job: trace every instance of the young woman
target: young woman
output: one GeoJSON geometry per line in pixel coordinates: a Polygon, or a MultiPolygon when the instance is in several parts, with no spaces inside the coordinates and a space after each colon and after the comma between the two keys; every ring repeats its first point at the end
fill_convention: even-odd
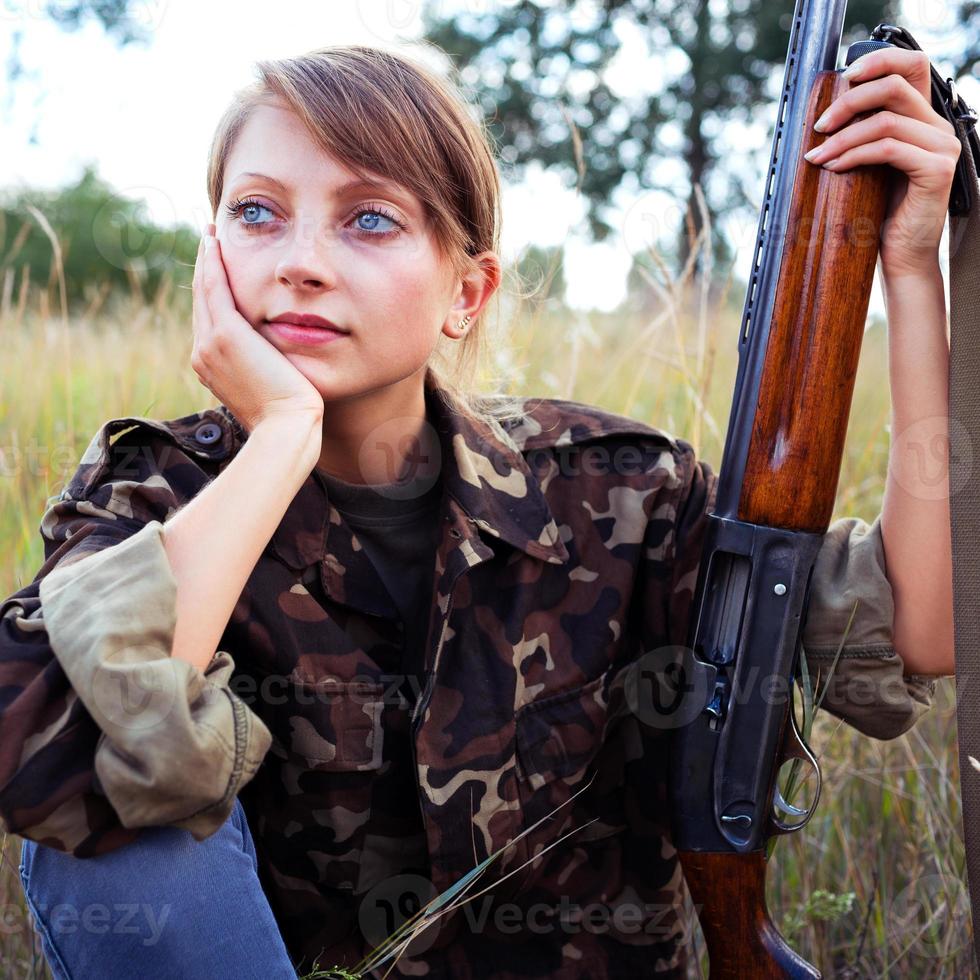
{"type": "MultiPolygon", "coordinates": [[[[646,650],[683,643],[715,475],[683,439],[596,407],[560,399],[481,396],[475,392],[487,306],[501,282],[497,172],[488,141],[456,90],[408,58],[352,45],[259,64],[260,81],[238,95],[217,127],[207,177],[214,219],[195,266],[193,369],[222,404],[175,420],[113,419],[97,433],[65,491],[42,518],[46,561],[33,582],[2,604],[0,817],[23,841],[22,881],[55,976],[282,977],[337,963],[351,966],[415,909],[521,833],[483,881],[503,879],[479,901],[427,930],[395,967],[396,975],[459,978],[685,976],[692,923],[683,916],[684,883],[667,827],[664,732],[631,713],[624,691],[630,668],[646,650]]],[[[943,510],[890,482],[884,519],[835,521],[818,559],[805,644],[812,664],[827,666],[859,601],[827,708],[868,734],[889,739],[908,729],[929,705],[935,675],[949,671],[948,552],[914,545],[948,538],[943,510]],[[918,604],[907,599],[915,568],[918,604]]],[[[865,76],[829,110],[837,169],[886,160],[908,177],[892,202],[882,264],[888,299],[892,388],[898,425],[944,412],[944,307],[936,252],[955,158],[949,127],[928,106],[928,62],[898,49],[864,57],[865,76]],[[887,110],[848,126],[856,111],[887,110]]]]}

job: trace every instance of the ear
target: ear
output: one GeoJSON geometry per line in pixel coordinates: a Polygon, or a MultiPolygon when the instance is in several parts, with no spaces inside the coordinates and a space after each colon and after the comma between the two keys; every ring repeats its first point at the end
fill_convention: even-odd
{"type": "Polygon", "coordinates": [[[473,257],[473,269],[458,281],[455,299],[443,323],[442,332],[451,339],[458,340],[464,336],[482,309],[499,286],[501,279],[501,264],[498,256],[493,251],[487,251],[473,257]],[[460,324],[468,316],[470,320],[460,324]]]}

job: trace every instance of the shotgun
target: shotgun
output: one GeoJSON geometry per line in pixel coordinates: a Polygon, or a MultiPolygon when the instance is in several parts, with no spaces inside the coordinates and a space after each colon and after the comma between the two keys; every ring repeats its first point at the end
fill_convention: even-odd
{"type": "MultiPolygon", "coordinates": [[[[893,171],[886,165],[862,166],[838,174],[808,163],[802,156],[825,138],[813,130],[813,123],[848,84],[836,69],[846,0],[796,0],[780,102],[738,343],[738,367],[714,510],[709,516],[683,657],[671,673],[671,687],[687,692],[683,722],[670,726],[671,833],[708,947],[712,978],[818,978],[821,974],[790,948],[771,920],[765,902],[766,852],[772,837],[799,830],[811,817],[819,798],[820,766],[801,736],[791,704],[813,567],[833,511],[860,350],[893,171]],[[781,767],[803,764],[814,786],[809,807],[793,806],[777,790],[781,767]]],[[[850,45],[845,63],[889,42],[871,39],[850,45]]]]}

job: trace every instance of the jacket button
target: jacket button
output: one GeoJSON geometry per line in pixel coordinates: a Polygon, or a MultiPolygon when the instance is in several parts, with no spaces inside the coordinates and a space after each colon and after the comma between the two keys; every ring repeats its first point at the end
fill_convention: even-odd
{"type": "Polygon", "coordinates": [[[210,422],[206,422],[199,426],[194,433],[194,437],[197,442],[203,445],[210,445],[221,439],[221,429],[217,424],[210,422]]]}

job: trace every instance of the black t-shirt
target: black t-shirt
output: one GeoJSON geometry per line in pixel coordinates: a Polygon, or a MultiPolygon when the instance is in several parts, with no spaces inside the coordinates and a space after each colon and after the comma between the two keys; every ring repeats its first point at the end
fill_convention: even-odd
{"type": "Polygon", "coordinates": [[[429,613],[434,582],[434,567],[442,484],[428,476],[408,481],[383,484],[352,484],[318,470],[326,488],[328,498],[351,527],[380,576],[401,616],[404,628],[405,650],[402,671],[407,677],[401,687],[410,703],[414,703],[421,688],[429,613]],[[414,685],[408,678],[415,677],[414,685]]]}
{"type": "MultiPolygon", "coordinates": [[[[405,646],[401,672],[404,676],[400,688],[411,710],[421,690],[424,674],[424,652],[433,587],[439,512],[443,483],[430,477],[402,483],[365,485],[348,483],[319,470],[330,501],[350,525],[381,578],[403,620],[405,646]]],[[[390,879],[399,874],[414,873],[429,877],[428,847],[419,801],[420,790],[414,769],[409,726],[405,718],[388,731],[384,755],[392,770],[377,782],[372,801],[372,813],[384,815],[384,823],[362,859],[362,873],[368,881],[390,879]]],[[[318,575],[307,586],[314,592],[320,591],[318,575]]]]}

